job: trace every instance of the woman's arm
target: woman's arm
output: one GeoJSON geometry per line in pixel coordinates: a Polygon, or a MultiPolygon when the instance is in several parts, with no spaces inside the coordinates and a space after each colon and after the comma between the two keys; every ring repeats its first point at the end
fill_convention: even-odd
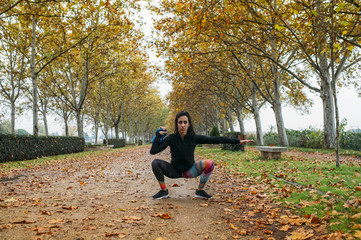
{"type": "Polygon", "coordinates": [[[163,139],[164,137],[167,133],[167,129],[163,127],[162,127],[156,131],[156,135],[152,142],[152,146],[150,150],[150,154],[154,155],[162,151],[169,145],[168,140],[167,138],[163,139]]]}
{"type": "Polygon", "coordinates": [[[221,143],[238,144],[245,144],[251,142],[255,142],[252,140],[240,140],[235,138],[221,137],[210,137],[202,135],[196,135],[197,143],[198,144],[217,144],[221,143]]]}

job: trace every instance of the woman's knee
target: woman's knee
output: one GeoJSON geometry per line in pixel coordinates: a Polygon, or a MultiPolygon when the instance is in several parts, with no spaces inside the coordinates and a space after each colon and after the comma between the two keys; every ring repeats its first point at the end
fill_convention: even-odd
{"type": "Polygon", "coordinates": [[[152,167],[152,169],[159,168],[161,163],[161,160],[160,159],[156,159],[154,160],[153,160],[151,165],[152,167]]]}
{"type": "Polygon", "coordinates": [[[214,169],[214,164],[212,160],[208,159],[206,160],[204,160],[204,171],[205,173],[209,173],[213,171],[214,169]]]}

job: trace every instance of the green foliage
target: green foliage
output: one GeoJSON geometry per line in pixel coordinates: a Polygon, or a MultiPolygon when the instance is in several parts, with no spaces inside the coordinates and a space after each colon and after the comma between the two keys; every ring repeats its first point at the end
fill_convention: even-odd
{"type": "MultiPolygon", "coordinates": [[[[241,151],[244,151],[244,144],[222,144],[222,150],[241,151]]],[[[229,132],[224,134],[225,137],[233,138],[237,138],[238,140],[238,136],[242,134],[239,132],[229,132]]]]}
{"type": "Polygon", "coordinates": [[[279,143],[279,141],[278,134],[273,132],[269,132],[267,133],[263,136],[264,144],[265,145],[278,145],[279,143]]]}
{"type": "Polygon", "coordinates": [[[350,149],[358,151],[361,151],[361,132],[342,132],[340,138],[340,147],[344,149],[350,149]]]}
{"type": "Polygon", "coordinates": [[[257,138],[256,134],[247,134],[247,139],[250,140],[254,140],[254,142],[247,143],[248,146],[254,146],[259,145],[257,142],[257,138]]]}
{"type": "MultiPolygon", "coordinates": [[[[310,148],[315,149],[319,149],[323,148],[324,140],[324,135],[323,131],[309,126],[309,129],[301,130],[302,131],[294,130],[290,130],[286,129],[286,131],[290,147],[310,148]]],[[[349,131],[345,132],[345,120],[342,120],[340,128],[340,148],[345,149],[360,151],[361,149],[361,132],[349,131]]],[[[273,132],[269,132],[264,135],[264,145],[278,145],[278,134],[273,132]]]]}
{"type": "Polygon", "coordinates": [[[25,135],[20,135],[0,134],[0,162],[13,161],[33,159],[42,157],[47,156],[51,156],[61,154],[65,154],[84,151],[85,142],[83,138],[73,137],[52,137],[25,135]]]}
{"type": "Polygon", "coordinates": [[[299,147],[303,147],[305,139],[305,138],[301,131],[294,130],[290,130],[286,129],[286,133],[288,138],[289,146],[299,147]]]}
{"type": "Polygon", "coordinates": [[[30,133],[23,129],[17,129],[16,131],[16,135],[30,135],[30,133]]]}
{"type": "Polygon", "coordinates": [[[306,130],[302,131],[302,134],[306,137],[303,144],[305,145],[301,147],[314,148],[322,148],[324,144],[324,134],[321,130],[310,127],[308,130],[306,130]]]}
{"type": "MultiPolygon", "coordinates": [[[[297,130],[290,130],[286,129],[286,132],[289,143],[289,146],[295,147],[312,148],[322,148],[323,146],[324,136],[323,131],[320,130],[315,128],[310,127],[309,129],[299,131],[297,130]]],[[[275,145],[277,146],[279,141],[278,134],[273,132],[269,132],[264,135],[264,145],[275,145]]]]}
{"type": "Polygon", "coordinates": [[[11,126],[10,121],[3,121],[1,122],[0,123],[0,134],[10,134],[11,132],[11,126]]]}
{"type": "Polygon", "coordinates": [[[214,137],[212,136],[220,136],[220,133],[218,128],[216,127],[218,126],[213,126],[212,131],[211,129],[210,136],[214,137]]]}
{"type": "MultiPolygon", "coordinates": [[[[113,148],[116,148],[125,147],[125,139],[116,139],[112,138],[114,139],[108,139],[108,145],[113,145],[113,148]]],[[[105,141],[104,139],[104,143],[105,145],[105,141]]]]}

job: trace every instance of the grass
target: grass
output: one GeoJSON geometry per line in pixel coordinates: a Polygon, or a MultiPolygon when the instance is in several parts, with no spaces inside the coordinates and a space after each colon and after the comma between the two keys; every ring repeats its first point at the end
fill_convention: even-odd
{"type": "MultiPolygon", "coordinates": [[[[332,149],[322,149],[304,148],[290,147],[287,149],[292,150],[296,150],[302,152],[306,152],[311,153],[316,152],[328,154],[330,153],[334,153],[334,150],[332,149]]],[[[340,149],[340,155],[349,156],[354,156],[361,157],[361,152],[359,151],[352,150],[348,149],[340,149]]]]}
{"type": "MultiPolygon", "coordinates": [[[[247,178],[251,177],[260,184],[263,183],[269,184],[268,193],[274,196],[274,200],[282,203],[300,215],[309,215],[314,214],[321,219],[325,218],[329,219],[329,229],[335,231],[351,232],[357,230],[361,230],[361,216],[355,214],[361,213],[361,163],[354,163],[342,164],[338,169],[335,165],[335,160],[327,158],[321,159],[308,158],[306,154],[299,157],[283,154],[281,160],[262,160],[258,151],[253,147],[247,147],[245,152],[238,152],[224,151],[218,148],[197,148],[197,154],[207,157],[224,166],[229,173],[243,173],[237,175],[247,178]]],[[[361,152],[349,151],[342,150],[341,153],[348,156],[361,156],[361,152]]],[[[325,154],[333,152],[328,150],[316,150],[325,154]]],[[[297,151],[308,152],[313,152],[309,149],[297,149],[297,151]]]]}
{"type": "MultiPolygon", "coordinates": [[[[100,155],[104,153],[104,151],[95,150],[93,151],[86,151],[77,153],[60,155],[45,157],[29,160],[19,161],[0,163],[0,173],[3,173],[11,170],[22,169],[33,168],[31,167],[46,165],[52,162],[62,160],[78,159],[91,155],[95,156],[100,155]]],[[[106,150],[106,152],[110,152],[122,150],[132,148],[136,148],[137,146],[130,145],[125,147],[121,148],[106,150]]]]}

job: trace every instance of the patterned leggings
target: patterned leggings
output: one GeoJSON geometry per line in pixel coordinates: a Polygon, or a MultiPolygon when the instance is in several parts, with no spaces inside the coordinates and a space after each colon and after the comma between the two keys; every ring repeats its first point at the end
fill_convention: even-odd
{"type": "Polygon", "coordinates": [[[160,185],[161,189],[166,189],[165,181],[164,180],[164,176],[171,178],[195,178],[201,176],[200,178],[199,189],[203,189],[205,185],[210,177],[214,169],[214,164],[212,160],[202,160],[197,162],[188,170],[184,172],[181,172],[174,168],[170,163],[159,159],[157,159],[152,162],[152,169],[154,174],[160,185]]]}

